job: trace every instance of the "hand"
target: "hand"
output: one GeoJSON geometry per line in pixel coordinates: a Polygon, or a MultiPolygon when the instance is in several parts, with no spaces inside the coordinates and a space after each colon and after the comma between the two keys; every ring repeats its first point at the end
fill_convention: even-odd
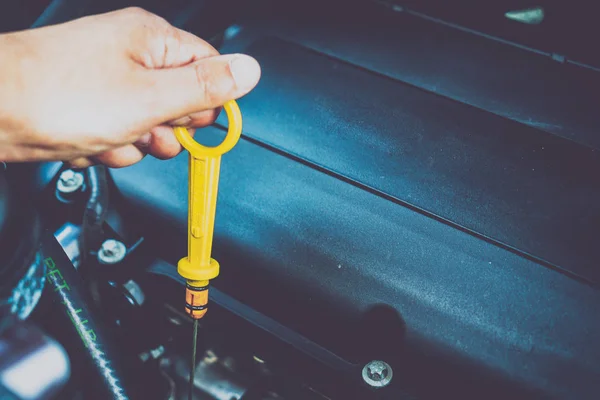
{"type": "Polygon", "coordinates": [[[260,67],[253,58],[243,55],[221,55],[209,44],[191,34],[175,28],[161,18],[140,9],[133,8],[84,18],[63,24],[26,31],[0,35],[0,162],[62,160],[82,168],[98,161],[112,167],[128,166],[141,160],[147,153],[159,158],[175,157],[181,150],[170,126],[181,125],[196,128],[212,124],[224,102],[244,96],[257,84],[260,77],[260,67]]]}

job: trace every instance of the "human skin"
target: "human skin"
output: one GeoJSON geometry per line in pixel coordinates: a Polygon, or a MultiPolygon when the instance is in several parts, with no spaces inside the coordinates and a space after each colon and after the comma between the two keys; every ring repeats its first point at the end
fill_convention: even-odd
{"type": "Polygon", "coordinates": [[[0,161],[11,162],[60,160],[81,168],[100,162],[110,167],[123,167],[139,162],[147,153],[162,159],[174,157],[182,150],[174,135],[172,126],[181,125],[194,129],[212,124],[226,101],[244,96],[259,82],[261,70],[256,60],[244,54],[222,55],[200,38],[172,26],[161,18],[136,7],[109,13],[86,17],[58,25],[0,35],[0,161]]]}

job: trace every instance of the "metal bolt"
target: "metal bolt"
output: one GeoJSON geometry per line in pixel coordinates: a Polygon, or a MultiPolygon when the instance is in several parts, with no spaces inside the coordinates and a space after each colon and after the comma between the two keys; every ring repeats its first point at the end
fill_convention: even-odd
{"type": "Polygon", "coordinates": [[[370,386],[377,388],[385,387],[390,383],[392,379],[393,373],[392,369],[390,365],[382,361],[375,360],[370,362],[365,365],[362,371],[362,376],[364,381],[370,386]]]}
{"type": "Polygon", "coordinates": [[[259,357],[255,355],[253,357],[254,361],[260,364],[264,364],[265,362],[264,360],[259,357]]]}
{"type": "Polygon", "coordinates": [[[165,353],[165,348],[161,345],[157,347],[157,348],[149,350],[149,351],[141,353],[139,356],[142,361],[145,362],[151,358],[155,360],[159,358],[165,353]]]}
{"type": "Polygon", "coordinates": [[[122,242],[112,239],[104,241],[98,253],[98,257],[99,261],[105,264],[114,264],[119,262],[123,260],[126,254],[126,246],[122,242]]]}
{"type": "Polygon", "coordinates": [[[67,169],[61,173],[57,182],[57,187],[58,191],[64,194],[69,194],[74,192],[80,189],[84,182],[84,177],[82,173],[67,169]]]}
{"type": "Polygon", "coordinates": [[[207,350],[204,355],[203,360],[204,363],[209,365],[212,364],[213,364],[219,360],[218,356],[211,350],[207,350]]]}
{"type": "Polygon", "coordinates": [[[165,348],[161,345],[160,344],[157,348],[150,350],[150,354],[154,360],[162,356],[165,352],[165,348]]]}
{"type": "Polygon", "coordinates": [[[128,293],[138,305],[143,305],[143,304],[145,300],[145,295],[143,291],[139,285],[134,281],[130,280],[123,284],[124,289],[127,290],[128,293]]]}

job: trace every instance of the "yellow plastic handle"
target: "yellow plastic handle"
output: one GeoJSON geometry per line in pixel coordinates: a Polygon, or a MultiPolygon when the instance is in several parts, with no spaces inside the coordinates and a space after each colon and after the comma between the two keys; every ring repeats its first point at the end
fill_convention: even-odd
{"type": "Polygon", "coordinates": [[[174,129],[176,136],[182,145],[189,153],[189,183],[188,236],[188,255],[180,260],[178,264],[178,271],[180,275],[197,286],[205,286],[209,280],[219,276],[219,263],[211,257],[220,170],[221,155],[231,150],[239,140],[242,128],[242,122],[241,113],[235,101],[230,101],[224,105],[229,121],[228,132],[223,142],[215,147],[208,147],[200,144],[191,137],[185,128],[179,127],[174,129]]]}
{"type": "Polygon", "coordinates": [[[223,107],[228,117],[228,131],[226,136],[222,143],[214,147],[205,146],[195,141],[184,127],[176,127],[174,130],[176,137],[183,147],[194,157],[213,156],[213,157],[222,155],[231,150],[237,143],[241,135],[242,127],[242,118],[240,109],[235,100],[226,102],[223,107]]]}

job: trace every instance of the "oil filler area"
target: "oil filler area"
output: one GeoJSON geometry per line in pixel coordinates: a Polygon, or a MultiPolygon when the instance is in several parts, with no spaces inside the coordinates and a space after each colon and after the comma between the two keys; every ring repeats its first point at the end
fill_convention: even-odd
{"type": "Polygon", "coordinates": [[[173,130],[184,151],[170,161],[147,157],[133,166],[113,170],[99,164],[78,170],[60,162],[0,164],[0,397],[4,400],[84,400],[109,399],[204,400],[599,399],[600,395],[600,75],[597,16],[592,2],[542,1],[327,0],[291,1],[255,0],[146,0],[135,3],[117,0],[27,0],[0,7],[0,32],[43,26],[137,5],[208,41],[223,54],[246,53],[259,60],[262,80],[250,94],[225,104],[215,124],[191,134],[180,126],[173,130]]]}

